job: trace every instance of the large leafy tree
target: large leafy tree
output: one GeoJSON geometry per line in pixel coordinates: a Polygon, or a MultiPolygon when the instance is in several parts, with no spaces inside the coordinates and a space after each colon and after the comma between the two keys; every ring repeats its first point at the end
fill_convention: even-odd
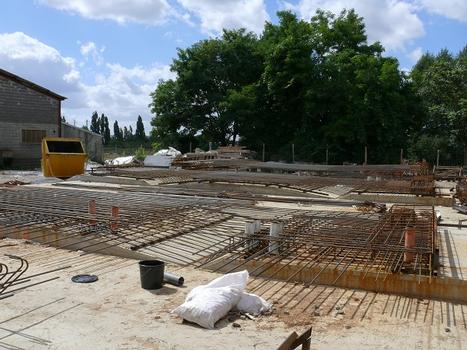
{"type": "Polygon", "coordinates": [[[426,118],[414,143],[413,149],[421,148],[418,144],[426,138],[418,136],[435,136],[440,139],[439,144],[444,156],[457,163],[461,160],[459,155],[463,153],[463,164],[467,165],[467,45],[455,56],[446,50],[441,50],[436,56],[429,54],[422,56],[412,71],[412,76],[415,88],[425,110],[426,118]]]}
{"type": "Polygon", "coordinates": [[[151,111],[156,115],[152,122],[154,128],[152,136],[164,145],[168,143],[186,150],[189,142],[196,138],[204,145],[208,142],[219,144],[235,143],[238,139],[240,127],[238,117],[230,109],[231,96],[242,90],[244,86],[256,82],[262,71],[261,55],[259,54],[256,36],[242,29],[237,31],[224,31],[221,38],[200,41],[189,48],[178,51],[178,56],[173,62],[171,68],[177,75],[177,79],[161,82],[156,90],[152,95],[151,111]]]}
{"type": "Polygon", "coordinates": [[[259,152],[263,142],[271,158],[290,159],[291,144],[295,144],[296,158],[314,161],[324,161],[325,149],[329,147],[334,162],[349,161],[362,161],[364,147],[368,146],[371,161],[378,162],[398,161],[399,149],[407,147],[407,139],[420,124],[421,111],[417,107],[417,97],[413,92],[411,81],[400,71],[396,58],[382,56],[384,48],[378,43],[368,43],[362,18],[351,10],[337,16],[320,11],[309,21],[300,20],[291,12],[278,12],[278,24],[267,23],[260,38],[243,30],[223,32],[222,37],[201,41],[184,50],[180,50],[171,67],[177,75],[176,79],[161,82],[152,96],[151,110],[154,114],[151,136],[163,146],[173,145],[186,152],[189,144],[205,146],[209,141],[219,144],[239,142],[259,152]]]}

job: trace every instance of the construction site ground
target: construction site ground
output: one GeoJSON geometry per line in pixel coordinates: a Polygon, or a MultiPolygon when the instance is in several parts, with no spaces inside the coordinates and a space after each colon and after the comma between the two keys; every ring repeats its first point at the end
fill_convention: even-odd
{"type": "Polygon", "coordinates": [[[103,255],[89,254],[82,256],[80,252],[72,252],[6,239],[1,244],[11,246],[0,248],[0,252],[25,256],[41,255],[42,260],[35,263],[32,272],[39,272],[52,261],[66,257],[73,262],[73,267],[55,274],[61,277],[49,283],[29,288],[11,298],[3,299],[0,323],[0,348],[9,349],[218,349],[274,349],[294,330],[301,331],[312,325],[312,349],[464,349],[467,332],[466,314],[467,306],[446,302],[425,300],[317,286],[302,302],[304,304],[333,292],[326,302],[314,311],[306,314],[284,312],[279,304],[275,304],[273,314],[259,317],[254,320],[234,314],[218,322],[215,330],[207,330],[185,322],[169,312],[183,301],[185,296],[194,287],[209,281],[219,275],[202,270],[170,265],[166,269],[185,277],[185,286],[181,288],[168,285],[159,290],[149,291],[141,289],[137,261],[103,255]],[[70,279],[74,274],[96,273],[100,280],[91,284],[75,284],[70,279]],[[44,249],[48,250],[48,259],[44,260],[44,249]]]}
{"type": "MultiPolygon", "coordinates": [[[[217,323],[215,330],[207,330],[182,320],[169,312],[182,303],[191,288],[204,284],[220,275],[202,268],[167,263],[166,270],[185,277],[185,285],[181,287],[166,285],[161,289],[152,291],[142,290],[137,259],[100,253],[65,250],[19,239],[6,238],[0,241],[0,255],[13,254],[27,258],[30,264],[29,274],[40,273],[55,268],[61,268],[47,276],[57,278],[17,292],[14,296],[0,300],[0,349],[274,349],[293,331],[300,333],[311,326],[313,330],[311,349],[467,349],[467,305],[443,300],[426,299],[314,284],[306,286],[278,280],[271,290],[262,290],[261,295],[274,305],[272,313],[252,319],[233,312],[217,323]],[[71,281],[72,276],[85,273],[96,274],[100,280],[90,284],[76,284],[71,281]],[[62,269],[65,261],[68,268],[62,269]]],[[[82,191],[97,191],[105,193],[155,193],[162,198],[165,191],[185,198],[189,190],[196,199],[199,194],[215,197],[216,192],[239,197],[261,196],[255,202],[254,208],[287,213],[311,210],[354,213],[356,209],[346,199],[341,187],[326,190],[328,194],[306,193],[285,188],[267,187],[245,184],[193,183],[158,186],[149,180],[113,177],[80,177],[66,181],[44,179],[37,173],[0,173],[0,184],[13,179],[31,183],[30,188],[82,191]]],[[[450,225],[439,227],[440,259],[439,276],[467,280],[467,228],[453,227],[467,217],[446,206],[436,206],[442,217],[442,223],[450,225]]],[[[260,277],[251,278],[247,288],[254,289],[264,281],[260,277]]],[[[444,192],[449,193],[450,183],[441,183],[444,192]]]]}

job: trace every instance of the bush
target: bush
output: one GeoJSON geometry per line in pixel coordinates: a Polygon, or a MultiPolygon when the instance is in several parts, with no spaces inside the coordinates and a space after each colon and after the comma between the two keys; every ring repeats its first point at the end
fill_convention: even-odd
{"type": "Polygon", "coordinates": [[[140,161],[144,161],[144,160],[146,157],[146,153],[145,149],[141,146],[136,150],[135,154],[135,158],[140,161]]]}

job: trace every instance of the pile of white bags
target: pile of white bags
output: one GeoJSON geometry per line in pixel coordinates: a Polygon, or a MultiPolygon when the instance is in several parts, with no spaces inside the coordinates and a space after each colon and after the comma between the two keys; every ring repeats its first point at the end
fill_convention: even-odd
{"type": "Polygon", "coordinates": [[[249,275],[247,270],[244,271],[227,274],[212,281],[206,285],[202,285],[194,288],[187,296],[184,303],[171,312],[174,313],[186,320],[197,324],[205,328],[213,329],[216,322],[220,319],[226,316],[229,311],[235,308],[241,312],[258,315],[271,309],[271,304],[267,302],[262,298],[254,294],[246,293],[245,288],[249,275]]]}

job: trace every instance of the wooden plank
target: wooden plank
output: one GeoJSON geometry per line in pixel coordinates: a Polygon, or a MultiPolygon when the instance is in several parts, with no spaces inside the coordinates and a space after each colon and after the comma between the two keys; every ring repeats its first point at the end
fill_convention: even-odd
{"type": "Polygon", "coordinates": [[[310,343],[311,343],[310,339],[312,331],[312,327],[311,327],[307,330],[295,340],[290,348],[290,349],[294,349],[298,347],[299,345],[303,345],[302,349],[309,349],[310,347],[310,343]],[[305,347],[307,344],[308,348],[305,347]]]}
{"type": "Polygon", "coordinates": [[[298,337],[298,335],[295,331],[291,333],[285,340],[277,349],[278,350],[290,350],[291,348],[291,346],[298,337]]]}

